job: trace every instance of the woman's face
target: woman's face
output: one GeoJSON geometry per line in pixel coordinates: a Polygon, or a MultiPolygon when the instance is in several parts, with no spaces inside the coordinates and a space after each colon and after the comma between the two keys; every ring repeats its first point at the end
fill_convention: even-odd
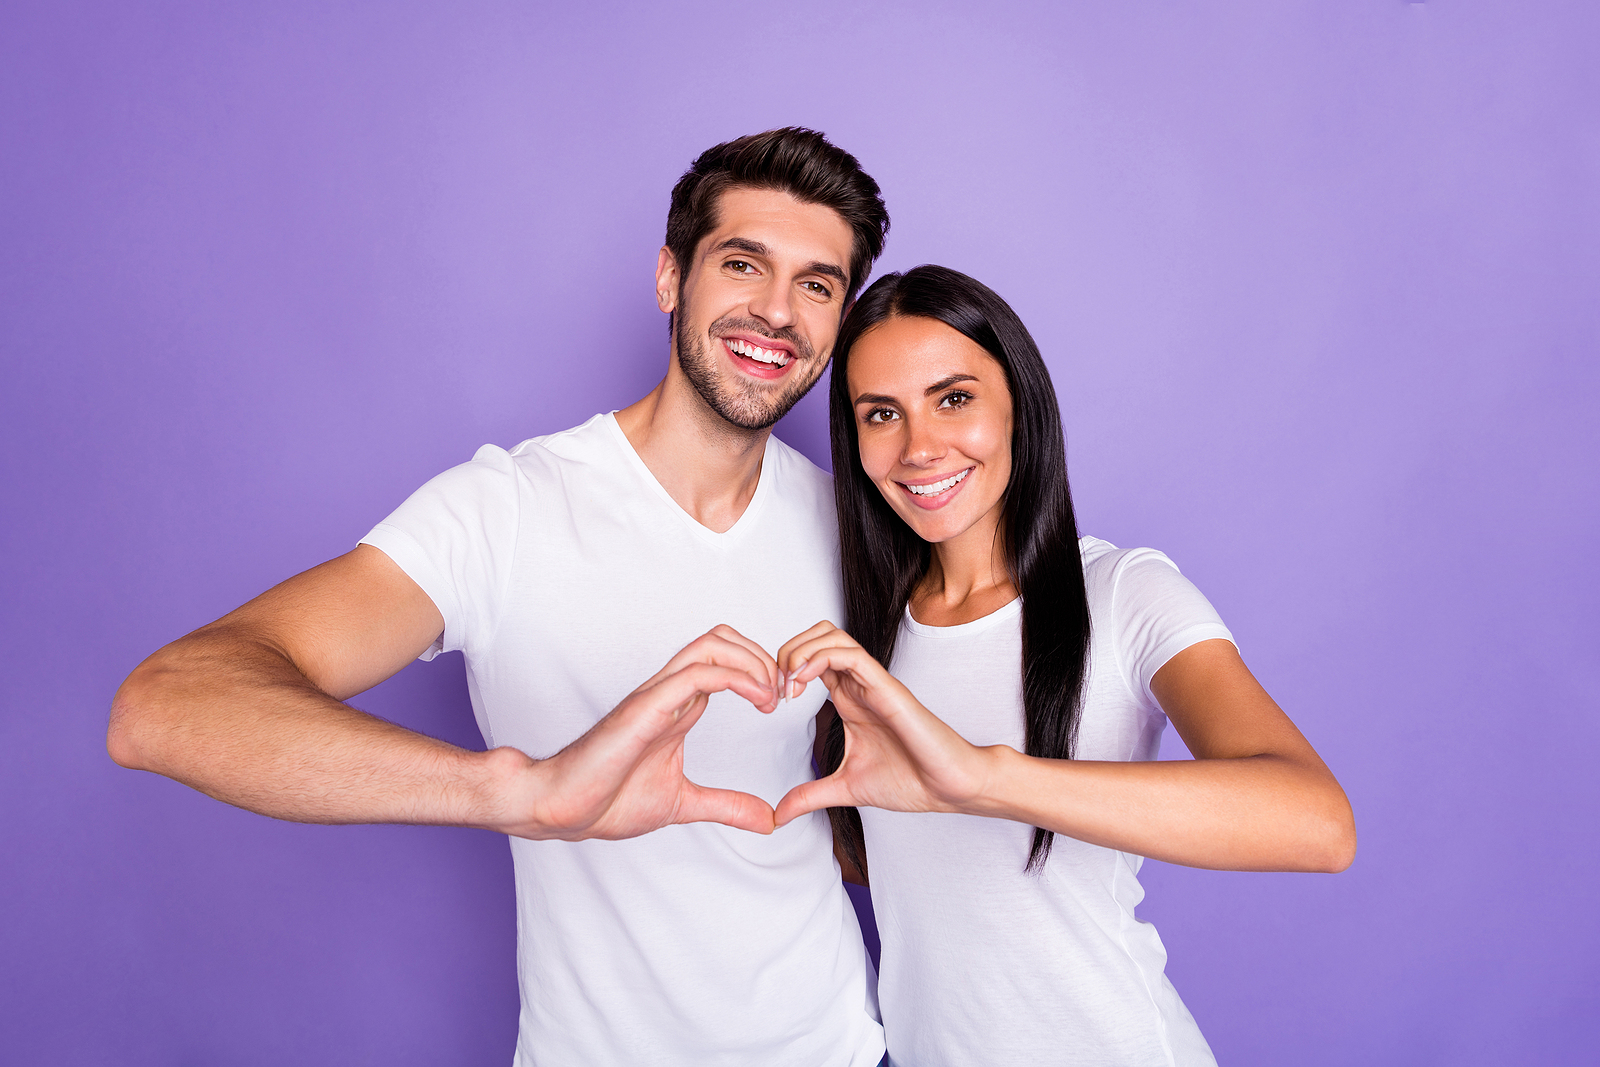
{"type": "Polygon", "coordinates": [[[939,320],[895,315],[860,336],[849,354],[847,383],[858,433],[860,460],[866,473],[898,515],[924,540],[942,544],[969,532],[990,541],[1002,513],[1001,502],[1011,472],[1012,400],[1002,366],[981,347],[939,320]]]}

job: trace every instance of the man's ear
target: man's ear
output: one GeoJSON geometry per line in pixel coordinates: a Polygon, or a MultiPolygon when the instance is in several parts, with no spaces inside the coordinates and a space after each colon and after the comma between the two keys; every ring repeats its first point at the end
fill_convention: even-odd
{"type": "Polygon", "coordinates": [[[658,254],[658,262],[656,272],[656,290],[659,308],[665,313],[672,313],[677,305],[680,282],[678,267],[675,258],[669,249],[663,245],[658,254]]]}

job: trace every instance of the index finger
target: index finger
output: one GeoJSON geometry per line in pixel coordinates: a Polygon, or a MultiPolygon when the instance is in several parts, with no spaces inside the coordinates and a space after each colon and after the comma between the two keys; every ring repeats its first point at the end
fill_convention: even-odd
{"type": "Polygon", "coordinates": [[[775,701],[778,687],[777,668],[771,657],[761,648],[729,627],[720,626],[695,639],[673,656],[664,667],[642,685],[641,689],[649,687],[693,664],[702,663],[733,668],[744,672],[757,680],[764,680],[771,690],[775,701]],[[732,636],[724,636],[721,630],[732,636]]]}
{"type": "Polygon", "coordinates": [[[769,707],[772,702],[772,693],[760,679],[741,669],[702,662],[694,662],[645,689],[636,695],[641,707],[664,724],[669,721],[680,724],[686,731],[704,710],[703,706],[679,717],[676,712],[696,696],[730,691],[744,698],[758,709],[769,707]]]}
{"type": "Polygon", "coordinates": [[[746,637],[728,624],[718,624],[709,632],[724,639],[744,647],[766,666],[775,690],[779,683],[779,669],[775,660],[760,644],[746,637]]]}
{"type": "Polygon", "coordinates": [[[841,628],[824,619],[783,644],[777,653],[777,662],[780,669],[786,672],[791,671],[790,660],[798,647],[841,628]]]}

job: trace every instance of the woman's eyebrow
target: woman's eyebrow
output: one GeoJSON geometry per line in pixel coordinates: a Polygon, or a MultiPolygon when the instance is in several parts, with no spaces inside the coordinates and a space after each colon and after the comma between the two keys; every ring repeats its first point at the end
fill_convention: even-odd
{"type": "Polygon", "coordinates": [[[891,396],[880,394],[862,394],[854,399],[853,405],[857,405],[865,403],[880,404],[891,404],[898,403],[897,399],[891,396]]]}
{"type": "Polygon", "coordinates": [[[957,373],[946,377],[931,385],[925,390],[925,396],[931,395],[962,381],[978,381],[977,377],[969,374],[957,373]]]}

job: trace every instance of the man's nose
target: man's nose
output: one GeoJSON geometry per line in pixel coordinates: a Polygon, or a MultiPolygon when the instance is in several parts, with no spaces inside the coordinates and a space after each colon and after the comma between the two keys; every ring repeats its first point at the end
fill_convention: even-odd
{"type": "Polygon", "coordinates": [[[774,329],[780,329],[793,325],[796,319],[792,286],[775,279],[762,286],[754,296],[749,305],[750,312],[774,329]]]}

